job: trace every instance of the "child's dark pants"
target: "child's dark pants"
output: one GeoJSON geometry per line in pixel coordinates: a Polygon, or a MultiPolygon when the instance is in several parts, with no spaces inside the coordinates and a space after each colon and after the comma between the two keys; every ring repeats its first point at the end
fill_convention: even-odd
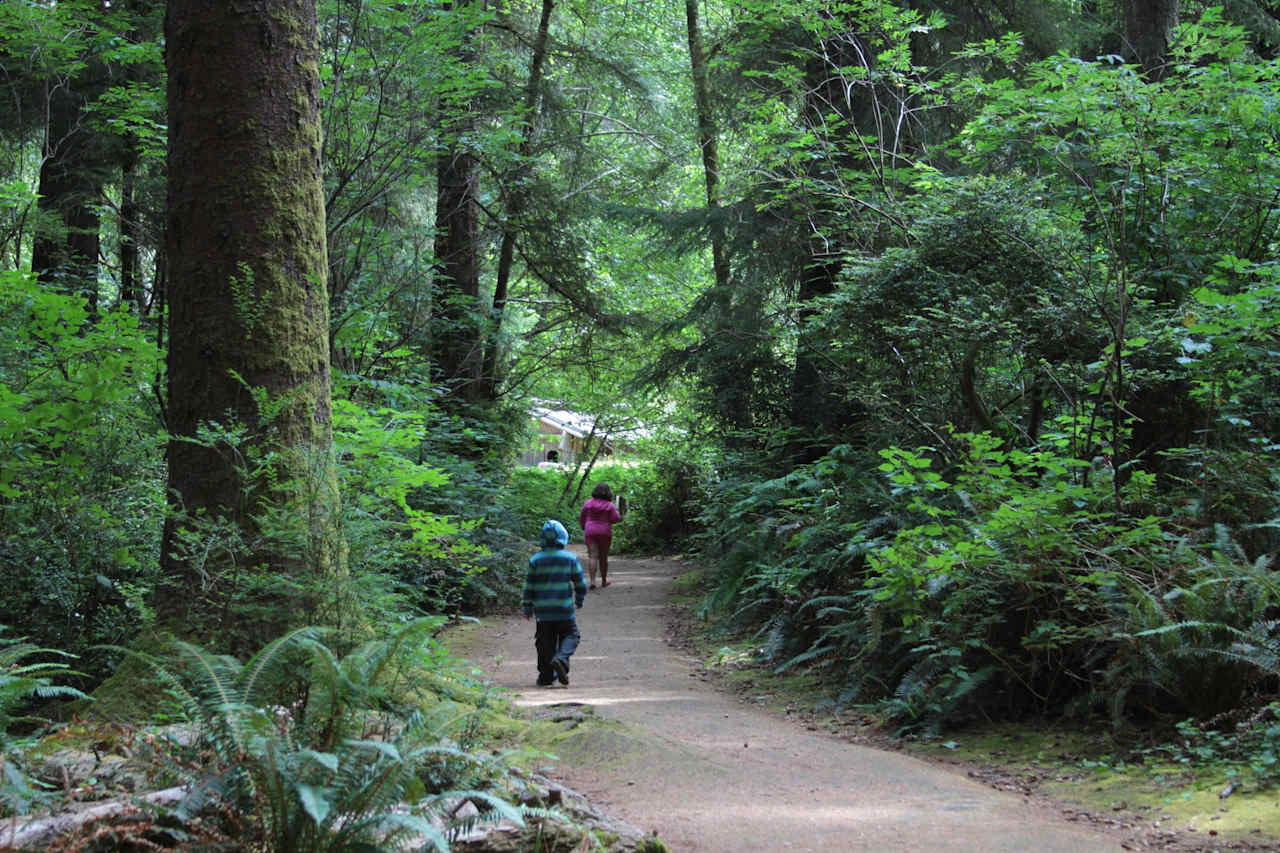
{"type": "Polygon", "coordinates": [[[544,685],[551,684],[556,678],[551,662],[557,658],[563,661],[567,673],[569,666],[569,659],[579,645],[580,635],[575,618],[565,620],[537,621],[535,632],[535,647],[537,655],[538,683],[544,685]]]}

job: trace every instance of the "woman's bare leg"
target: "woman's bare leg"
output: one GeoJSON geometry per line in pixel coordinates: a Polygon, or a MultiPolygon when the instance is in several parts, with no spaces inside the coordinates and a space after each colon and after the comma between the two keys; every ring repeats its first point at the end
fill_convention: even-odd
{"type": "Polygon", "coordinates": [[[594,588],[596,584],[596,579],[599,562],[598,556],[599,550],[598,544],[594,542],[587,542],[588,558],[588,583],[590,588],[594,588]]]}
{"type": "Polygon", "coordinates": [[[608,555],[609,549],[606,547],[598,547],[598,566],[601,579],[601,586],[607,586],[609,582],[607,578],[608,572],[608,555]]]}

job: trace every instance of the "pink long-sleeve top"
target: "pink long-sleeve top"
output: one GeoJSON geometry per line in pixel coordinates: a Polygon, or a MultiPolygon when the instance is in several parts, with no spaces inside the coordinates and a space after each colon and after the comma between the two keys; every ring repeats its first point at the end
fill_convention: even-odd
{"type": "Polygon", "coordinates": [[[617,508],[612,502],[599,498],[592,497],[585,502],[580,511],[579,520],[585,536],[603,535],[608,536],[612,534],[612,525],[621,520],[621,514],[617,508]]]}

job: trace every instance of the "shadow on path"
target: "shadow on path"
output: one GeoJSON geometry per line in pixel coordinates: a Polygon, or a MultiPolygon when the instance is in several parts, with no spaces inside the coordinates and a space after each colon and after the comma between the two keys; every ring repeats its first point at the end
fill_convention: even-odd
{"type": "Polygon", "coordinates": [[[1043,851],[1047,853],[1120,850],[1119,843],[1084,827],[1053,818],[1014,795],[988,789],[962,776],[903,755],[855,745],[778,720],[722,694],[698,678],[698,664],[665,641],[662,614],[674,577],[683,570],[677,560],[611,558],[611,586],[591,591],[578,617],[582,638],[567,687],[536,688],[532,624],[517,617],[497,621],[461,651],[525,708],[566,703],[591,704],[600,717],[626,726],[564,743],[552,776],[587,794],[605,809],[646,830],[655,831],[677,851],[1043,851]]]}

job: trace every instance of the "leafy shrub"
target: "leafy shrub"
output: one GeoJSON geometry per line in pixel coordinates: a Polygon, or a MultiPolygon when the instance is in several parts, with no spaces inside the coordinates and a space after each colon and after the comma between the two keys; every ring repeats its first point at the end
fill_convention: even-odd
{"type": "MultiPolygon", "coordinates": [[[[896,523],[882,513],[884,493],[866,472],[871,468],[867,456],[851,446],[841,444],[820,459],[780,477],[759,481],[752,476],[728,477],[709,483],[696,520],[700,530],[694,539],[700,552],[712,563],[711,590],[702,607],[703,615],[721,614],[729,625],[754,626],[768,638],[766,657],[777,663],[811,647],[819,624],[830,618],[835,601],[827,595],[840,595],[860,586],[867,548],[896,523]]],[[[806,661],[831,650],[825,642],[806,661]]]]}
{"type": "Polygon", "coordinates": [[[607,470],[600,476],[609,478],[626,502],[626,522],[617,528],[617,550],[629,553],[648,553],[675,552],[681,550],[698,528],[694,516],[701,502],[702,486],[706,479],[705,462],[676,453],[660,455],[650,463],[623,468],[614,473],[607,470]]]}
{"type": "Polygon", "coordinates": [[[351,574],[369,586],[374,578],[386,578],[401,595],[378,608],[389,615],[395,610],[413,608],[425,613],[453,613],[466,596],[466,589],[486,567],[480,562],[486,551],[469,539],[479,519],[447,515],[462,488],[457,465],[449,471],[425,458],[422,449],[432,426],[427,415],[384,406],[367,408],[351,400],[334,400],[335,439],[344,504],[342,534],[349,550],[351,574]]]}
{"type": "Polygon", "coordinates": [[[575,541],[582,542],[582,532],[578,522],[579,509],[597,482],[608,482],[625,510],[624,522],[614,528],[614,553],[643,553],[678,549],[695,525],[689,514],[693,496],[699,487],[699,474],[697,464],[673,458],[653,462],[610,463],[594,466],[583,483],[580,478],[584,472],[571,469],[520,467],[511,472],[507,491],[501,498],[520,519],[520,530],[526,542],[536,542],[541,523],[548,517],[556,517],[564,523],[575,541]]]}
{"type": "Polygon", "coordinates": [[[82,300],[60,295],[24,276],[0,273],[0,318],[7,332],[0,339],[0,492],[0,582],[12,627],[39,646],[66,650],[80,657],[80,668],[91,681],[109,671],[115,660],[98,645],[122,642],[136,634],[146,615],[146,600],[158,577],[160,531],[164,508],[163,440],[151,387],[160,369],[158,352],[127,311],[107,313],[91,323],[82,300]]]}
{"type": "MultiPolygon", "coordinates": [[[[208,579],[206,595],[193,604],[193,620],[202,625],[221,625],[222,649],[254,649],[263,642],[262,631],[283,628],[277,604],[284,599],[295,603],[289,625],[308,622],[352,629],[362,625],[395,624],[422,614],[477,612],[513,591],[510,533],[492,522],[505,520],[496,499],[498,476],[471,459],[449,458],[438,447],[440,417],[428,406],[412,411],[337,398],[333,402],[337,495],[330,489],[327,458],[290,468],[305,473],[306,481],[279,492],[287,498],[263,501],[251,525],[240,526],[221,519],[182,518],[177,543],[208,579]],[[245,566],[244,552],[300,555],[317,570],[301,578],[266,567],[245,566]],[[343,565],[324,566],[324,558],[340,553],[343,565]]],[[[195,439],[231,451],[245,468],[244,482],[255,482],[276,463],[271,441],[252,441],[242,425],[206,424],[195,439]]],[[[261,422],[269,427],[272,400],[260,399],[261,422]]]]}
{"type": "MultiPolygon", "coordinates": [[[[1118,512],[1112,470],[1055,451],[1075,445],[1068,434],[1046,434],[1044,449],[1012,450],[990,435],[955,434],[950,439],[968,451],[944,472],[934,470],[936,453],[890,448],[880,453],[894,512],[875,512],[875,493],[858,494],[860,460],[846,447],[774,481],[723,482],[708,515],[703,551],[717,558],[704,613],[720,614],[764,637],[763,655],[780,669],[802,666],[824,669],[843,703],[871,703],[905,729],[931,732],[972,718],[1084,711],[1109,705],[1117,720],[1133,710],[1210,714],[1244,703],[1265,678],[1276,677],[1280,651],[1271,637],[1278,590],[1263,568],[1221,556],[1239,554],[1223,527],[1213,546],[1173,537],[1174,520],[1118,512]]],[[[1148,506],[1154,497],[1154,476],[1136,470],[1122,489],[1132,506],[1148,506]]]]}
{"type": "Polygon", "coordinates": [[[1194,303],[1188,303],[1184,326],[1179,327],[1180,363],[1192,397],[1203,412],[1196,443],[1167,452],[1184,474],[1175,497],[1184,500],[1203,524],[1229,524],[1235,539],[1244,545],[1248,559],[1280,550],[1280,480],[1275,471],[1280,445],[1273,439],[1280,424],[1272,402],[1279,391],[1280,355],[1273,344],[1280,327],[1280,267],[1274,264],[1255,264],[1229,255],[1219,260],[1206,285],[1193,291],[1194,303]]]}
{"type": "Polygon", "coordinates": [[[511,470],[503,500],[518,520],[517,529],[523,542],[532,543],[537,541],[542,523],[549,517],[559,518],[572,531],[577,519],[577,509],[570,514],[566,502],[560,499],[565,490],[566,474],[558,469],[544,469],[522,466],[511,470]]]}
{"type": "Polygon", "coordinates": [[[522,823],[527,810],[509,804],[498,791],[507,771],[491,754],[475,751],[465,716],[434,694],[439,664],[429,638],[442,619],[421,619],[402,627],[387,638],[365,643],[340,656],[321,641],[323,631],[303,628],[274,640],[245,663],[179,642],[174,660],[156,665],[180,712],[198,727],[199,739],[177,765],[189,767],[188,792],[176,813],[185,820],[216,802],[253,817],[264,844],[277,851],[387,849],[409,840],[447,850],[449,834],[464,825],[450,817],[462,799],[477,804],[481,815],[468,822],[507,820],[522,823]]]}
{"type": "Polygon", "coordinates": [[[1131,598],[1124,643],[1110,661],[1107,674],[1113,702],[1122,703],[1131,693],[1172,699],[1176,708],[1203,720],[1249,704],[1253,692],[1266,679],[1280,679],[1280,621],[1273,616],[1280,605],[1280,588],[1263,560],[1250,564],[1229,558],[1237,550],[1226,536],[1225,528],[1220,527],[1210,554],[1183,570],[1172,574],[1158,596],[1139,589],[1131,598]]]}
{"type": "Polygon", "coordinates": [[[414,409],[426,411],[425,431],[413,458],[443,473],[447,479],[441,487],[419,490],[409,498],[414,507],[457,525],[458,533],[441,541],[448,546],[423,563],[422,570],[410,579],[411,587],[440,588],[446,592],[448,612],[480,613],[518,600],[525,565],[528,538],[524,536],[525,518],[510,506],[508,489],[509,461],[528,422],[524,408],[496,406],[465,419],[441,414],[419,401],[414,409]]]}
{"type": "MultiPolygon", "coordinates": [[[[890,544],[869,554],[868,590],[885,615],[880,647],[866,652],[856,668],[871,669],[890,690],[881,706],[908,724],[933,730],[977,712],[1000,715],[1062,710],[1069,701],[1097,686],[1096,663],[1110,645],[1115,613],[1130,575],[1150,571],[1164,549],[1162,532],[1154,517],[1130,518],[1115,513],[1113,485],[1103,471],[1050,450],[1006,450],[990,435],[963,435],[970,450],[949,480],[934,472],[929,457],[895,448],[884,451],[882,468],[918,522],[901,529],[890,544]]],[[[1150,477],[1135,473],[1131,489],[1150,488],[1150,477]]]]}

